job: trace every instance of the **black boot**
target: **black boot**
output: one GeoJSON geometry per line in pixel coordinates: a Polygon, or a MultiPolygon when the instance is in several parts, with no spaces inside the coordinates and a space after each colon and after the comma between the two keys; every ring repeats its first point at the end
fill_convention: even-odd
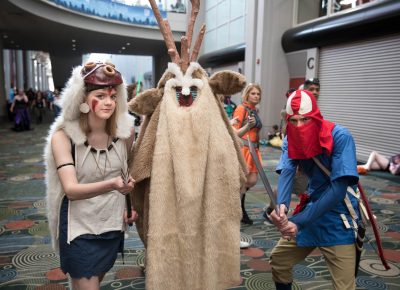
{"type": "Polygon", "coordinates": [[[292,287],[292,283],[285,284],[283,283],[279,283],[275,282],[276,290],[290,290],[292,289],[291,285],[292,287]]]}
{"type": "Polygon", "coordinates": [[[250,219],[245,209],[245,198],[246,194],[243,194],[242,198],[241,199],[242,216],[241,222],[245,224],[251,225],[253,224],[253,220],[250,219]]]}

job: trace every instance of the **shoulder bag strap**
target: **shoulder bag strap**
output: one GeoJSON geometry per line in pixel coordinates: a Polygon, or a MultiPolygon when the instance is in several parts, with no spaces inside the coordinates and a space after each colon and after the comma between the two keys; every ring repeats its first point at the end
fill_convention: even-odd
{"type": "MultiPolygon", "coordinates": [[[[353,220],[354,221],[358,219],[358,217],[352,205],[347,193],[348,192],[352,193],[359,201],[360,199],[354,194],[354,190],[349,186],[348,185],[346,195],[344,199],[344,201],[346,205],[353,220]]],[[[328,176],[332,175],[331,174],[329,170],[315,157],[312,157],[313,160],[322,171],[328,176]]]]}

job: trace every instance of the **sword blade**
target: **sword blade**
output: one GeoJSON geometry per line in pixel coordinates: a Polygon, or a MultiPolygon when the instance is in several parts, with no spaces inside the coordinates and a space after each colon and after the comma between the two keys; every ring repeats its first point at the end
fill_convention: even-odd
{"type": "Polygon", "coordinates": [[[254,147],[248,136],[247,140],[248,142],[250,153],[253,160],[256,166],[259,175],[265,188],[268,195],[269,196],[272,207],[275,209],[277,214],[280,215],[279,210],[279,208],[277,204],[277,198],[274,192],[273,191],[271,186],[266,175],[260,162],[258,156],[254,147]]]}

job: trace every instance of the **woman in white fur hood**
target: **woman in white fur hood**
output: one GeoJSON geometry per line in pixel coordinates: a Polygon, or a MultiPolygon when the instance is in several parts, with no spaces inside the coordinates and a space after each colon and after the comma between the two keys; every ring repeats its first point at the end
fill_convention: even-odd
{"type": "Polygon", "coordinates": [[[133,119],[128,115],[126,87],[120,74],[111,63],[91,62],[82,67],[75,68],[62,94],[62,112],[51,127],[45,150],[48,218],[54,251],[59,252],[62,272],[69,274],[74,289],[99,289],[101,280],[114,264],[118,252],[123,251],[124,231],[127,223],[132,223],[136,218],[137,214],[133,211],[128,219],[125,195],[131,192],[135,182],[127,172],[127,158],[133,136],[133,119]]]}

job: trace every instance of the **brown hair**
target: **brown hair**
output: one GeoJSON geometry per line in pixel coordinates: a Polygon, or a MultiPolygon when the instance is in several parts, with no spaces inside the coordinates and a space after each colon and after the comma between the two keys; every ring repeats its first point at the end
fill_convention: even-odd
{"type": "Polygon", "coordinates": [[[242,95],[242,100],[243,102],[247,102],[248,100],[249,94],[251,90],[255,88],[259,90],[260,94],[260,98],[261,100],[262,91],[260,85],[256,83],[249,83],[245,88],[242,95]]]}

